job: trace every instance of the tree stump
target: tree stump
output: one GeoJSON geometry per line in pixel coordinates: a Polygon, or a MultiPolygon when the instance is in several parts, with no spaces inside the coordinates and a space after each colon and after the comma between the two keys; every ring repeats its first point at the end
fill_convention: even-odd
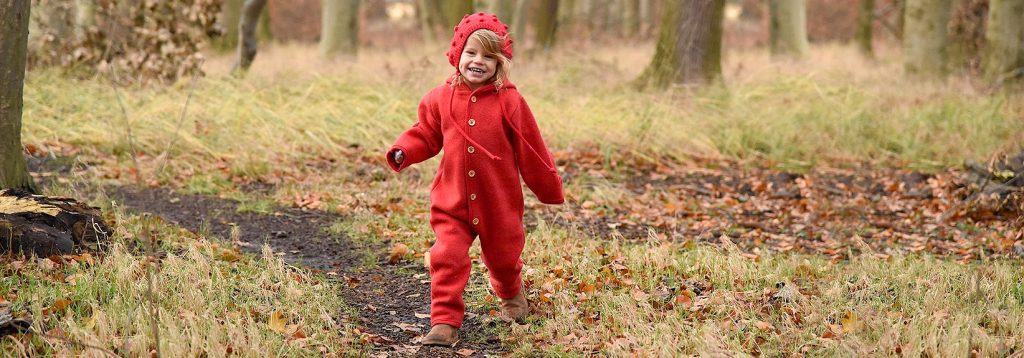
{"type": "Polygon", "coordinates": [[[110,229],[103,221],[99,209],[85,205],[73,199],[33,195],[25,191],[14,189],[0,190],[0,254],[12,253],[29,255],[34,254],[40,257],[77,253],[84,250],[97,251],[105,249],[110,229]]]}

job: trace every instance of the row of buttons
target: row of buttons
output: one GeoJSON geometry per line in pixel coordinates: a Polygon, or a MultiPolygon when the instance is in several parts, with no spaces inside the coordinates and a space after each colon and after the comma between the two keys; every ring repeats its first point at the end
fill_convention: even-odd
{"type": "MultiPolygon", "coordinates": [[[[468,125],[471,127],[475,126],[476,120],[471,117],[468,121],[468,125]]],[[[475,149],[471,144],[467,149],[468,153],[472,154],[475,153],[475,149]]],[[[467,174],[471,178],[475,177],[476,174],[474,170],[469,170],[467,174]]],[[[470,201],[475,201],[477,197],[475,193],[470,193],[470,201]]],[[[479,218],[473,218],[472,223],[474,225],[479,225],[479,218]]],[[[477,102],[476,96],[471,96],[470,99],[473,103],[477,102]]]]}

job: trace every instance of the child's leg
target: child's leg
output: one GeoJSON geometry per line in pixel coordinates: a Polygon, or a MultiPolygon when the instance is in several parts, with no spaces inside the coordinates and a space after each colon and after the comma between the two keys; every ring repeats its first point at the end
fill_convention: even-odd
{"type": "Polygon", "coordinates": [[[486,237],[481,233],[481,245],[483,262],[487,266],[490,276],[490,282],[497,295],[503,299],[509,299],[514,297],[519,293],[522,284],[521,275],[523,264],[521,257],[525,242],[525,238],[521,224],[516,229],[502,228],[494,230],[486,237]]]}
{"type": "Polygon", "coordinates": [[[431,225],[436,235],[436,240],[430,251],[431,297],[431,325],[447,324],[457,328],[461,326],[464,317],[465,307],[462,295],[471,271],[471,261],[468,252],[475,235],[467,223],[443,212],[434,210],[431,214],[431,225]]]}

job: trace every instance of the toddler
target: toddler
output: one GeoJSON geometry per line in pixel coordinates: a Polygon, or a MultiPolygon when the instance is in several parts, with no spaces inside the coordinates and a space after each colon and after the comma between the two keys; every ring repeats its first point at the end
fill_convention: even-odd
{"type": "Polygon", "coordinates": [[[483,261],[489,271],[491,285],[500,299],[501,315],[505,318],[521,322],[529,315],[529,308],[521,277],[522,262],[520,258],[525,242],[523,223],[524,202],[519,175],[542,203],[561,204],[564,200],[561,179],[527,103],[508,78],[512,60],[512,40],[508,38],[508,26],[499,21],[495,14],[477,13],[464,17],[455,30],[447,58],[456,71],[446,83],[431,90],[421,101],[418,108],[418,121],[401,135],[386,155],[389,166],[396,172],[445,151],[430,190],[430,223],[437,239],[430,251],[431,299],[431,330],[420,342],[425,345],[454,346],[458,340],[458,329],[463,321],[465,308],[462,295],[471,271],[469,249],[475,237],[479,236],[483,261]]]}

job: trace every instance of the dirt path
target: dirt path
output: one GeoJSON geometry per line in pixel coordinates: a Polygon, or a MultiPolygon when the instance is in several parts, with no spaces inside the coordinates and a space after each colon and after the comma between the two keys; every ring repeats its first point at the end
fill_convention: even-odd
{"type": "Polygon", "coordinates": [[[194,231],[204,230],[212,236],[228,240],[233,226],[237,226],[240,234],[238,238],[243,251],[259,254],[263,243],[267,244],[287,262],[327,273],[328,277],[336,279],[343,288],[340,293],[349,307],[358,309],[359,314],[357,326],[371,346],[373,356],[417,356],[424,357],[501,355],[502,351],[496,337],[488,337],[479,316],[467,319],[460,342],[455,349],[420,347],[417,337],[429,330],[429,318],[417,318],[416,313],[429,313],[429,287],[424,270],[418,264],[405,267],[385,264],[373,267],[361,267],[362,250],[368,249],[376,253],[383,253],[384,247],[361,248],[344,235],[331,234],[325,228],[344,218],[330,213],[278,207],[273,215],[237,212],[238,202],[210,196],[185,195],[164,189],[141,189],[122,187],[110,191],[110,196],[129,211],[150,213],[182,227],[194,231]],[[424,273],[413,275],[397,272],[402,268],[424,273]]]}

